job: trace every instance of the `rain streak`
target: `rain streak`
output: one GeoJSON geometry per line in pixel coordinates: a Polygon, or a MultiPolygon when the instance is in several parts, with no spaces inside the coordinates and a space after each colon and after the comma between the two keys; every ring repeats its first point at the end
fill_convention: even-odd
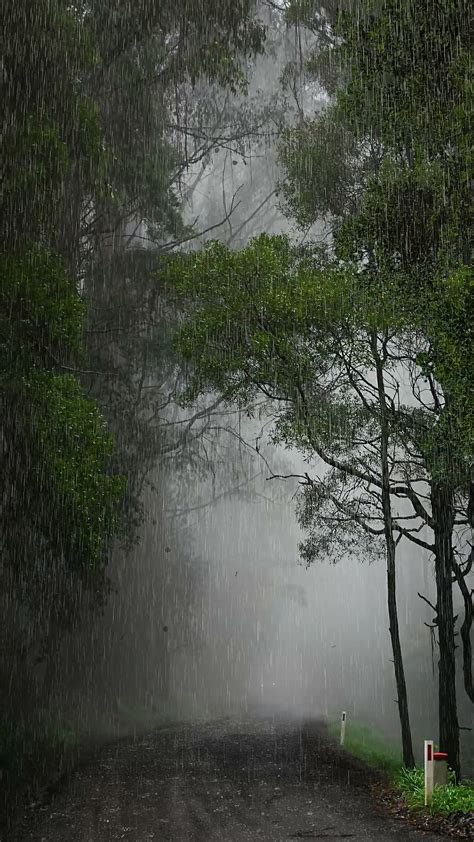
{"type": "Polygon", "coordinates": [[[472,165],[472,7],[462,0],[3,0],[0,75],[2,109],[0,303],[0,683],[0,842],[185,842],[310,839],[399,840],[474,839],[474,575],[472,165]]]}

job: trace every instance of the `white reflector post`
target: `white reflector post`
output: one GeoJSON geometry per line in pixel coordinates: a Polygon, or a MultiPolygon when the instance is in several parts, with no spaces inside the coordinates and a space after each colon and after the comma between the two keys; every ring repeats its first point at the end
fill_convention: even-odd
{"type": "Polygon", "coordinates": [[[431,802],[433,792],[434,780],[434,766],[433,745],[433,741],[429,740],[424,740],[424,771],[425,793],[425,806],[428,806],[431,802]]]}
{"type": "Polygon", "coordinates": [[[341,722],[340,741],[340,745],[343,746],[344,744],[345,737],[346,721],[346,711],[342,711],[341,718],[341,722]]]}

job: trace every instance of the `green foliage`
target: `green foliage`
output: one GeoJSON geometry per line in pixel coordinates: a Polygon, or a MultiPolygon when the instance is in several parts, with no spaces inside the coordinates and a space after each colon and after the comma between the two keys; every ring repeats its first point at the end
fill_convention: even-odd
{"type": "MultiPolygon", "coordinates": [[[[358,399],[345,366],[350,357],[354,372],[367,370],[371,363],[368,335],[387,318],[388,301],[368,296],[355,271],[325,262],[318,253],[292,247],[286,238],[261,235],[240,252],[233,252],[216,242],[200,252],[172,257],[161,266],[159,278],[177,298],[184,312],[176,337],[176,348],[189,366],[187,388],[182,397],[185,404],[200,395],[215,391],[230,402],[236,401],[247,409],[258,394],[272,402],[273,427],[270,432],[273,442],[297,449],[310,460],[319,455],[330,469],[320,484],[313,478],[299,495],[298,520],[308,534],[299,550],[307,565],[321,557],[337,561],[345,553],[352,553],[364,538],[368,553],[375,554],[380,548],[375,535],[360,529],[360,494],[350,501],[352,470],[368,477],[378,470],[375,449],[360,458],[360,443],[378,438],[380,421],[378,402],[366,405],[358,399]]],[[[370,507],[370,497],[365,497],[364,508],[370,507]]]]}
{"type": "MultiPolygon", "coordinates": [[[[81,350],[84,308],[75,280],[68,275],[57,255],[36,243],[23,251],[4,254],[0,261],[0,398],[2,413],[4,503],[1,513],[5,567],[16,582],[17,599],[44,611],[49,603],[57,620],[69,624],[74,597],[66,583],[68,571],[76,571],[86,582],[89,572],[102,570],[108,540],[118,529],[118,509],[123,490],[123,479],[108,470],[113,444],[97,405],[85,396],[77,379],[71,374],[60,373],[60,369],[73,363],[81,350]]],[[[97,577],[93,588],[101,589],[97,577]]]]}
{"type": "Polygon", "coordinates": [[[262,24],[252,16],[254,9],[252,0],[238,0],[224,8],[215,4],[214,0],[203,0],[198,6],[191,0],[186,0],[177,4],[171,0],[163,0],[159,6],[149,0],[140,0],[132,6],[125,2],[116,3],[111,0],[94,0],[86,6],[87,24],[93,34],[106,67],[150,37],[168,39],[163,45],[166,59],[162,71],[166,82],[180,83],[188,77],[193,84],[199,76],[227,85],[238,83],[241,78],[240,57],[262,52],[265,34],[262,24]]]}
{"type": "MultiPolygon", "coordinates": [[[[419,358],[424,374],[430,374],[441,385],[445,399],[438,412],[437,422],[425,431],[423,449],[430,468],[438,477],[444,472],[464,484],[466,463],[471,458],[473,437],[471,342],[470,317],[472,294],[467,266],[471,260],[470,187],[472,180],[472,154],[470,138],[470,5],[464,0],[442,0],[434,10],[431,2],[384,0],[380,3],[363,0],[356,10],[344,11],[338,16],[334,39],[328,51],[341,76],[335,102],[323,115],[290,132],[281,153],[288,177],[283,185],[288,209],[300,224],[311,224],[318,216],[335,216],[335,256],[345,264],[357,266],[361,279],[376,298],[386,297],[385,319],[390,328],[425,335],[427,346],[419,358]],[[330,165],[327,176],[322,179],[320,162],[329,148],[330,165]]],[[[305,15],[318,4],[305,4],[305,15]]]]}
{"type": "Polygon", "coordinates": [[[338,112],[346,127],[360,140],[376,138],[382,145],[385,158],[383,166],[368,190],[366,212],[362,214],[362,228],[367,228],[367,245],[371,245],[375,228],[384,232],[383,245],[387,255],[397,254],[413,265],[448,252],[456,259],[469,259],[469,199],[472,174],[472,154],[470,136],[470,4],[463,0],[443,0],[434,7],[426,0],[413,0],[400,4],[394,0],[384,0],[384,3],[365,2],[359,15],[342,14],[337,31],[342,40],[339,50],[342,65],[349,69],[349,82],[338,92],[338,112]]]}
{"type": "Polygon", "coordinates": [[[439,163],[420,160],[412,165],[400,164],[387,155],[380,165],[377,174],[368,179],[357,212],[344,222],[336,235],[336,253],[342,259],[361,259],[369,253],[379,266],[384,264],[411,274],[417,284],[424,280],[419,272],[447,266],[462,255],[462,245],[460,233],[461,211],[457,197],[452,195],[452,202],[447,203],[445,185],[446,175],[439,163]]]}
{"type": "MultiPolygon", "coordinates": [[[[152,81],[160,55],[160,48],[155,39],[136,46],[136,51],[121,56],[108,68],[104,68],[104,78],[101,85],[90,87],[99,114],[105,150],[104,161],[104,179],[107,189],[100,198],[102,209],[109,211],[113,226],[114,213],[120,217],[124,209],[161,227],[165,236],[170,232],[175,232],[179,223],[177,200],[170,187],[178,162],[175,151],[166,137],[167,104],[164,100],[164,94],[152,81]]],[[[108,228],[102,222],[101,228],[108,228]]]]}
{"type": "Polygon", "coordinates": [[[39,231],[49,220],[50,202],[58,196],[60,185],[69,165],[69,156],[66,143],[61,137],[58,126],[46,117],[41,118],[35,114],[28,114],[16,131],[6,136],[4,148],[7,162],[4,175],[2,198],[9,204],[9,210],[19,216],[33,213],[39,231]]]}
{"type": "Polygon", "coordinates": [[[56,236],[55,226],[58,211],[64,196],[65,184],[73,178],[81,182],[83,190],[91,189],[103,176],[103,150],[97,110],[82,88],[81,79],[92,69],[94,58],[94,51],[89,37],[74,9],[57,1],[41,0],[33,5],[25,0],[7,0],[4,16],[2,68],[5,118],[3,142],[4,154],[3,186],[0,202],[0,209],[6,222],[6,243],[15,245],[24,238],[38,239],[51,244],[56,236]]]}
{"type": "MultiPolygon", "coordinates": [[[[461,784],[456,785],[454,773],[450,770],[449,777],[449,785],[434,787],[432,800],[428,810],[433,814],[447,814],[455,812],[468,812],[474,810],[474,784],[466,780],[461,784]]],[[[402,768],[394,775],[394,785],[403,795],[409,807],[417,807],[424,808],[424,770],[420,768],[410,770],[402,768]]]]}
{"type": "Polygon", "coordinates": [[[184,232],[173,186],[181,171],[182,157],[178,152],[172,130],[179,117],[172,109],[179,96],[179,86],[188,83],[195,85],[200,78],[232,90],[246,86],[241,59],[262,52],[265,35],[262,25],[252,17],[253,7],[251,0],[241,0],[223,9],[208,0],[200,4],[164,2],[158,7],[146,0],[134,4],[110,2],[91,2],[84,8],[83,27],[95,46],[95,69],[83,82],[98,110],[103,137],[105,168],[104,180],[109,188],[105,203],[113,218],[114,213],[147,220],[153,227],[157,241],[184,232]]]}
{"type": "Polygon", "coordinates": [[[73,566],[84,564],[91,567],[103,561],[104,538],[113,534],[117,525],[116,504],[123,490],[123,482],[120,477],[107,474],[107,462],[112,450],[112,439],[107,433],[104,420],[94,402],[85,398],[76,379],[70,375],[60,375],[49,372],[35,372],[24,378],[19,390],[19,398],[29,402],[29,413],[31,413],[29,451],[32,457],[32,469],[27,476],[37,500],[47,500],[55,513],[54,517],[45,512],[48,522],[40,509],[40,518],[35,524],[40,532],[57,545],[56,549],[63,553],[73,566]]]}
{"type": "Polygon", "coordinates": [[[218,389],[230,399],[239,397],[245,400],[260,386],[269,392],[289,400],[295,398],[299,382],[310,383],[321,354],[328,356],[327,326],[333,319],[352,319],[354,311],[354,291],[351,276],[332,268],[322,271],[315,267],[307,257],[300,257],[285,237],[261,235],[240,252],[233,252],[221,244],[213,242],[201,252],[172,257],[162,263],[159,274],[160,281],[183,302],[192,303],[192,309],[177,336],[177,347],[184,358],[198,367],[198,373],[190,378],[187,399],[207,390],[218,389]]]}
{"type": "Polygon", "coordinates": [[[284,7],[284,16],[287,23],[291,25],[302,25],[312,31],[319,35],[324,34],[325,30],[333,27],[339,16],[342,10],[353,8],[355,4],[354,0],[325,0],[325,2],[320,2],[320,0],[286,0],[284,7]]]}
{"type": "Polygon", "coordinates": [[[348,219],[337,239],[338,252],[343,260],[371,252],[415,272],[419,264],[442,265],[470,260],[470,186],[472,182],[472,152],[470,140],[470,112],[469,37],[470,5],[464,0],[442,0],[434,12],[430,2],[385,0],[381,3],[362,1],[357,10],[340,13],[334,41],[327,50],[333,65],[339,68],[340,82],[334,104],[321,116],[289,131],[280,155],[288,176],[282,183],[289,211],[301,225],[311,224],[320,215],[348,219]]]}
{"type": "Polygon", "coordinates": [[[339,96],[353,131],[361,138],[375,134],[389,147],[401,150],[420,145],[428,156],[438,153],[460,155],[469,147],[470,36],[471,4],[465,0],[440,0],[434,7],[430,0],[407,0],[401,3],[396,0],[362,0],[357,13],[343,12],[339,17],[336,33],[342,40],[338,49],[340,63],[348,70],[349,82],[339,96]]]}
{"type": "Polygon", "coordinates": [[[318,217],[342,217],[357,207],[357,198],[363,178],[363,164],[360,160],[359,147],[352,133],[334,118],[334,111],[330,109],[312,121],[307,120],[286,131],[280,145],[280,158],[287,174],[280,186],[286,201],[287,212],[303,227],[313,224],[318,217]]]}
{"type": "MultiPolygon", "coordinates": [[[[344,749],[374,768],[379,769],[389,774],[395,788],[399,790],[410,807],[424,807],[424,772],[423,768],[407,769],[402,765],[400,748],[393,744],[388,744],[385,736],[372,727],[349,719],[346,725],[344,749]]],[[[447,814],[458,811],[467,812],[474,810],[474,785],[468,780],[457,786],[454,774],[450,769],[449,776],[449,784],[442,787],[438,786],[434,788],[432,803],[428,809],[433,814],[443,813],[447,814]]],[[[335,716],[328,721],[328,733],[338,741],[340,732],[340,721],[335,716]]]]}
{"type": "MultiPolygon", "coordinates": [[[[349,719],[346,724],[344,749],[374,768],[382,770],[392,775],[398,772],[402,765],[401,752],[399,746],[390,743],[384,735],[371,726],[349,719]]],[[[332,737],[339,740],[340,730],[340,721],[333,717],[328,723],[328,731],[332,737]]]]}
{"type": "Polygon", "coordinates": [[[67,604],[63,605],[57,589],[61,589],[61,578],[57,569],[76,571],[87,583],[88,571],[101,572],[108,540],[118,528],[118,507],[123,491],[123,480],[117,475],[108,473],[107,466],[113,444],[96,405],[85,397],[77,381],[71,376],[36,370],[21,378],[1,394],[4,416],[3,433],[8,455],[3,472],[8,491],[2,513],[6,562],[11,566],[12,573],[21,583],[22,600],[34,605],[43,592],[43,610],[55,593],[57,597],[55,612],[67,625],[69,621],[67,604]]]}
{"type": "Polygon", "coordinates": [[[84,304],[78,294],[76,281],[67,275],[57,255],[35,243],[29,248],[19,253],[5,253],[0,256],[0,383],[27,371],[36,365],[50,367],[55,364],[66,354],[79,351],[84,311],[84,304]]]}
{"type": "Polygon", "coordinates": [[[474,301],[473,275],[471,267],[462,266],[445,276],[439,276],[434,279],[430,289],[422,291],[418,296],[409,296],[405,303],[410,309],[410,320],[415,322],[418,329],[424,331],[430,338],[431,350],[418,360],[423,372],[432,375],[442,384],[446,403],[433,432],[432,451],[436,456],[433,467],[436,474],[456,471],[456,462],[461,472],[468,473],[474,447],[474,410],[472,397],[474,379],[472,314],[474,301]],[[440,453],[445,455],[440,462],[440,453]]]}
{"type": "Polygon", "coordinates": [[[10,517],[15,509],[20,517],[27,499],[32,529],[37,531],[47,543],[50,552],[55,551],[71,560],[95,564],[99,560],[104,538],[114,532],[116,520],[113,510],[122,490],[119,477],[107,475],[107,461],[112,451],[112,443],[96,405],[85,397],[77,380],[71,374],[59,374],[55,368],[78,353],[83,325],[84,306],[73,279],[68,276],[57,256],[36,244],[23,253],[3,255],[0,268],[0,383],[4,417],[3,432],[6,442],[15,443],[16,457],[10,456],[6,477],[14,467],[22,472],[12,487],[16,490],[10,500],[10,517]]]}

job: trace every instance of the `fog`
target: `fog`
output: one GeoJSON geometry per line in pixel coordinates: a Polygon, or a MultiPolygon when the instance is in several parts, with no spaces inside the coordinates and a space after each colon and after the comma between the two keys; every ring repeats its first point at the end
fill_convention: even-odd
{"type": "MultiPolygon", "coordinates": [[[[74,718],[80,713],[95,739],[139,731],[171,721],[204,719],[276,712],[300,718],[338,717],[343,708],[349,717],[377,727],[398,745],[399,725],[386,604],[386,571],[383,557],[375,561],[342,558],[336,565],[321,561],[306,569],[299,560],[298,542],[304,537],[295,519],[294,481],[267,480],[264,473],[246,487],[246,500],[238,493],[189,515],[187,524],[176,530],[163,514],[163,502],[156,493],[149,495],[141,542],[128,554],[118,553],[112,561],[111,578],[116,585],[102,618],[84,633],[92,638],[78,648],[84,652],[93,651],[89,701],[81,690],[81,710],[74,708],[74,718]]],[[[432,601],[435,594],[434,575],[428,553],[401,545],[397,556],[399,617],[415,750],[418,760],[426,735],[436,734],[437,654],[432,658],[430,631],[424,623],[432,623],[432,611],[417,595],[418,591],[432,601]]],[[[469,728],[469,704],[459,680],[460,724],[469,728]]],[[[467,775],[472,761],[471,732],[463,731],[463,757],[467,775]]],[[[297,453],[281,456],[296,472],[301,466],[297,453]]],[[[196,504],[203,501],[202,485],[193,488],[196,504]]]]}
{"type": "MultiPolygon", "coordinates": [[[[100,610],[90,606],[70,572],[51,575],[49,601],[34,608],[4,593],[0,607],[12,628],[3,673],[14,678],[9,705],[15,711],[17,697],[24,705],[21,715],[53,722],[61,733],[77,732],[80,740],[94,744],[178,722],[281,713],[288,717],[337,720],[344,709],[350,719],[373,726],[400,748],[400,725],[387,610],[386,563],[383,550],[367,554],[362,546],[332,562],[324,558],[305,568],[298,547],[305,538],[296,518],[300,473],[325,477],[321,463],[304,461],[301,453],[272,444],[267,416],[247,418],[235,407],[212,407],[215,394],[186,409],[176,400],[176,384],[184,386],[168,340],[173,324],[163,290],[152,287],[153,272],[139,262],[145,254],[155,272],[163,252],[197,250],[214,238],[236,250],[261,233],[287,234],[293,242],[330,245],[331,219],[320,219],[302,231],[284,210],[278,148],[284,130],[318,114],[329,100],[326,92],[303,73],[303,58],[317,42],[311,32],[286,26],[270,3],[258,7],[269,28],[265,54],[248,60],[248,89],[235,92],[198,78],[194,86],[178,73],[176,107],[168,104],[173,97],[165,86],[157,96],[158,126],[179,163],[164,168],[153,184],[164,204],[170,199],[163,184],[173,175],[176,207],[157,210],[155,225],[129,214],[126,189],[123,209],[117,197],[78,191],[79,218],[70,259],[82,295],[89,300],[87,351],[93,362],[77,372],[78,383],[99,405],[123,461],[116,472],[138,469],[134,491],[143,509],[132,545],[119,538],[111,545],[106,572],[111,584],[100,610]],[[68,596],[77,587],[66,622],[54,608],[55,588],[68,596]],[[182,130],[194,117],[202,134],[182,130]],[[39,704],[23,688],[33,687],[45,710],[39,704]],[[45,636],[44,653],[35,638],[45,636]],[[185,226],[175,225],[174,210],[185,226]]],[[[437,602],[433,561],[428,551],[403,540],[397,546],[398,613],[415,756],[420,761],[424,739],[437,738],[438,654],[430,603],[437,602]]],[[[463,775],[474,777],[474,729],[471,706],[463,685],[461,648],[458,644],[456,669],[463,775]]],[[[123,118],[119,97],[111,124],[110,160],[114,159],[113,141],[123,118]]],[[[99,80],[98,112],[108,113],[108,89],[99,80]]],[[[35,604],[34,577],[43,575],[34,553],[30,603],[35,604]]],[[[401,399],[409,401],[412,387],[402,379],[401,399]]],[[[462,600],[454,588],[455,613],[463,614],[462,600]]],[[[111,91],[116,81],[106,61],[111,91]]],[[[65,187],[60,201],[70,201],[65,187]]]]}
{"type": "MultiPolygon", "coordinates": [[[[80,713],[93,734],[131,733],[170,721],[278,711],[297,717],[338,717],[343,708],[351,718],[376,726],[399,745],[399,723],[386,602],[386,572],[383,552],[377,560],[342,558],[336,565],[323,560],[306,569],[299,560],[298,543],[304,538],[296,519],[294,495],[298,487],[296,480],[270,480],[268,467],[254,452],[250,463],[258,478],[244,482],[244,493],[231,490],[239,483],[227,482],[225,463],[216,468],[217,480],[226,490],[221,498],[209,504],[209,480],[190,476],[185,485],[187,515],[175,518],[167,512],[174,468],[154,467],[144,496],[145,518],[139,542],[131,551],[115,550],[109,568],[113,589],[103,615],[82,632],[76,651],[95,653],[75,669],[88,679],[89,696],[81,691],[80,713]]],[[[205,232],[188,247],[197,248],[208,239],[217,239],[239,248],[260,231],[301,237],[283,214],[275,190],[280,177],[272,128],[267,127],[263,138],[233,150],[219,148],[210,160],[188,170],[183,189],[185,219],[205,232]],[[217,224],[228,214],[234,196],[241,203],[222,225],[217,224]]],[[[397,551],[398,608],[415,753],[420,760],[423,740],[437,734],[437,654],[431,639],[432,612],[417,592],[435,602],[434,568],[427,552],[402,542],[397,551]]],[[[256,60],[247,95],[240,102],[263,104],[278,95],[278,72],[293,47],[284,36],[272,55],[256,60]]],[[[267,442],[263,450],[269,465],[284,463],[286,474],[308,469],[298,453],[276,449],[267,442]]],[[[301,91],[306,115],[322,107],[325,95],[313,87],[301,91]]],[[[474,748],[472,731],[462,731],[464,773],[472,775],[474,748]]],[[[460,657],[458,667],[460,725],[471,727],[469,703],[462,686],[460,657]]],[[[283,122],[296,120],[294,104],[284,98],[280,104],[283,122]]],[[[323,240],[328,236],[322,220],[304,236],[323,240]]],[[[256,427],[249,422],[241,438],[255,442],[256,427]]],[[[207,96],[205,87],[189,96],[207,96]]]]}

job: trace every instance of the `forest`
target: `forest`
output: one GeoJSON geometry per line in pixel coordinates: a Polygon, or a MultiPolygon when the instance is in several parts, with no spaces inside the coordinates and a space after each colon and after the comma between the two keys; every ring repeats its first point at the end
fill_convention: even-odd
{"type": "MultiPolygon", "coordinates": [[[[246,606],[234,520],[241,510],[251,575],[265,577],[259,556],[278,552],[279,535],[309,576],[326,564],[325,588],[341,565],[377,564],[383,572],[374,592],[386,634],[390,713],[406,770],[419,761],[421,708],[458,782],[474,774],[472,733],[474,580],[472,173],[472,10],[467,0],[237,0],[231,3],[212,0],[84,0],[4,0],[1,71],[3,105],[0,287],[1,503],[0,620],[0,808],[7,817],[24,799],[32,801],[90,746],[131,730],[195,715],[222,664],[222,700],[205,708],[211,717],[224,714],[248,679],[251,652],[278,634],[257,598],[246,606]],[[423,640],[430,698],[408,660],[409,639],[423,640]],[[222,584],[216,584],[211,554],[230,556],[222,584]],[[410,566],[401,585],[403,552],[410,566]],[[239,630],[224,639],[228,621],[239,630]]],[[[300,585],[287,584],[288,616],[317,617],[300,585]]],[[[338,619],[350,630],[358,612],[355,600],[338,619]]],[[[373,676],[377,632],[367,643],[373,676]]],[[[307,658],[298,670],[312,682],[307,658]]],[[[371,601],[361,611],[369,625],[371,601]]],[[[345,702],[333,691],[338,711],[345,702]]]]}

